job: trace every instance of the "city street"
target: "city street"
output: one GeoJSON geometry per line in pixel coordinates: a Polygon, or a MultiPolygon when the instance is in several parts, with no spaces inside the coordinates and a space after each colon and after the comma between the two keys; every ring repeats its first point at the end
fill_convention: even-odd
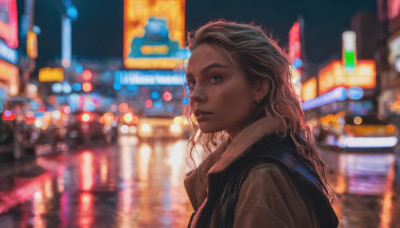
{"type": "MultiPolygon", "coordinates": [[[[183,178],[189,168],[186,159],[186,140],[140,142],[134,137],[121,137],[117,145],[95,146],[64,152],[60,155],[51,155],[41,156],[33,160],[0,165],[0,227],[160,227],[186,227],[192,210],[183,186],[183,178]]],[[[338,195],[338,200],[334,207],[340,220],[340,227],[400,227],[400,218],[396,215],[400,213],[399,198],[400,194],[398,180],[395,175],[395,158],[393,153],[353,153],[333,151],[321,152],[329,167],[331,183],[338,195]]]]}

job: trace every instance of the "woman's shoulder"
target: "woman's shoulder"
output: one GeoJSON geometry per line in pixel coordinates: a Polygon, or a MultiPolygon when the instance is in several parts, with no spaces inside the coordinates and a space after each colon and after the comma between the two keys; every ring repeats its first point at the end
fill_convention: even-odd
{"type": "Polygon", "coordinates": [[[246,214],[258,214],[258,219],[268,218],[268,221],[285,221],[286,227],[294,227],[297,223],[310,225],[312,222],[311,217],[308,213],[307,207],[302,199],[295,185],[285,170],[276,163],[263,161],[255,164],[251,167],[246,178],[242,184],[236,209],[236,217],[242,217],[246,214]]]}
{"type": "Polygon", "coordinates": [[[274,162],[268,161],[259,161],[251,166],[249,170],[244,184],[249,183],[247,184],[267,185],[264,187],[269,188],[273,187],[272,184],[282,185],[286,185],[288,187],[292,187],[293,184],[290,177],[285,169],[280,165],[274,162]]]}

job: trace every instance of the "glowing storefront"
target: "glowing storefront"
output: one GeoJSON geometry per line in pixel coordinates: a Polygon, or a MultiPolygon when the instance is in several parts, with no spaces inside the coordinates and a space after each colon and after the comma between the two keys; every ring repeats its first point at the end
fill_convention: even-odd
{"type": "Polygon", "coordinates": [[[307,111],[315,108],[319,109],[321,115],[336,113],[340,111],[344,111],[352,115],[365,115],[372,114],[376,109],[375,101],[373,101],[376,91],[376,68],[374,60],[358,60],[354,71],[351,73],[346,72],[340,60],[334,60],[321,70],[317,78],[313,78],[303,84],[303,110],[307,111]],[[319,96],[315,97],[316,92],[317,90],[319,96]]]}
{"type": "Polygon", "coordinates": [[[2,94],[9,95],[13,96],[18,94],[19,90],[19,70],[16,65],[18,62],[18,52],[14,49],[18,47],[18,28],[17,11],[17,7],[16,0],[9,0],[7,1],[0,1],[0,90],[2,94]]]}

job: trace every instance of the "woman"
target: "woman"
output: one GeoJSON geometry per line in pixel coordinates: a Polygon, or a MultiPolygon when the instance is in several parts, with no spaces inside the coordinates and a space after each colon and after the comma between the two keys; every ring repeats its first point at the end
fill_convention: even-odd
{"type": "Polygon", "coordinates": [[[310,131],[306,124],[298,98],[291,83],[291,73],[288,62],[283,52],[274,41],[267,37],[260,28],[252,25],[221,21],[214,21],[189,34],[189,47],[192,53],[188,63],[186,78],[190,93],[190,106],[187,114],[195,116],[194,133],[200,128],[200,134],[192,134],[190,154],[192,158],[195,146],[200,144],[209,155],[198,167],[187,174],[185,185],[190,200],[195,211],[189,223],[190,227],[337,227],[338,221],[330,203],[335,195],[325,179],[324,166],[312,142],[310,131]]]}

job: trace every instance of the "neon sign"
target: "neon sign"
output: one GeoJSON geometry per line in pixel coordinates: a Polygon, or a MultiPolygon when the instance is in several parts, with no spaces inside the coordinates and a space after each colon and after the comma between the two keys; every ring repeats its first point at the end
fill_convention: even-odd
{"type": "Polygon", "coordinates": [[[64,73],[62,68],[53,68],[47,67],[45,68],[41,68],[39,71],[39,81],[42,82],[53,82],[62,81],[64,78],[64,73]]]}
{"type": "Polygon", "coordinates": [[[178,72],[158,70],[132,70],[130,71],[116,71],[115,73],[114,88],[121,88],[121,85],[182,85],[183,87],[185,80],[185,74],[182,72],[178,72]]]}
{"type": "Polygon", "coordinates": [[[306,110],[321,106],[323,105],[337,101],[342,101],[346,99],[347,99],[347,91],[345,88],[341,87],[340,87],[318,97],[307,101],[302,103],[302,106],[303,110],[306,110]]]}
{"type": "Polygon", "coordinates": [[[7,82],[9,95],[14,96],[18,94],[19,88],[19,72],[18,67],[7,62],[0,60],[0,81],[4,81],[7,82]]]}
{"type": "Polygon", "coordinates": [[[357,64],[356,45],[356,33],[353,31],[347,31],[342,34],[342,43],[343,41],[342,50],[343,48],[342,55],[342,60],[344,68],[347,73],[351,73],[355,71],[354,70],[357,64]]]}
{"type": "Polygon", "coordinates": [[[185,12],[184,10],[185,0],[155,0],[151,1],[143,0],[124,0],[124,52],[123,57],[125,67],[131,69],[174,69],[180,63],[187,59],[188,52],[185,48],[185,12]]]}
{"type": "Polygon", "coordinates": [[[299,22],[295,22],[289,32],[289,59],[290,63],[294,63],[296,60],[301,58],[301,53],[300,34],[300,24],[299,22]]]}
{"type": "Polygon", "coordinates": [[[389,19],[393,19],[397,17],[399,15],[400,11],[400,0],[388,0],[387,3],[388,17],[389,19]]]}
{"type": "Polygon", "coordinates": [[[14,49],[11,48],[5,43],[1,40],[0,41],[0,59],[6,60],[7,61],[13,64],[17,64],[18,62],[18,52],[14,49]]]}
{"type": "Polygon", "coordinates": [[[317,96],[317,81],[315,77],[314,77],[303,83],[302,88],[302,97],[303,101],[311,100],[317,96]]]}
{"type": "Polygon", "coordinates": [[[293,24],[293,25],[289,32],[289,61],[294,69],[296,69],[296,71],[300,79],[301,71],[301,67],[303,63],[301,57],[301,44],[300,37],[301,29],[301,25],[299,21],[298,21],[293,24]]]}
{"type": "Polygon", "coordinates": [[[9,47],[13,48],[17,48],[18,46],[18,28],[17,7],[16,0],[0,0],[0,38],[3,38],[6,42],[9,47]]]}
{"type": "Polygon", "coordinates": [[[344,88],[353,87],[359,87],[365,89],[371,89],[375,88],[376,84],[376,66],[374,60],[358,60],[353,73],[347,73],[339,60],[335,60],[329,64],[321,70],[318,76],[319,86],[319,94],[323,94],[335,88],[340,87],[346,87],[344,88]]]}
{"type": "Polygon", "coordinates": [[[37,38],[37,34],[30,30],[27,34],[27,53],[30,58],[35,59],[38,57],[38,53],[37,38]]]}

